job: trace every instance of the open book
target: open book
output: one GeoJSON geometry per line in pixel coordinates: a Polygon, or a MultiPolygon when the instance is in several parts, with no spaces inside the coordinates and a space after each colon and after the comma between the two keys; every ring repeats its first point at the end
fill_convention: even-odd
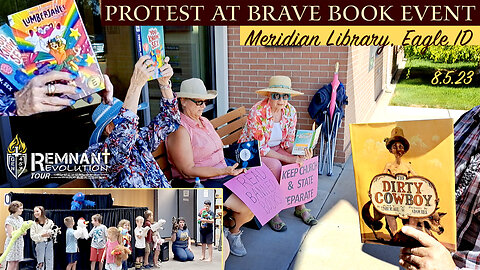
{"type": "Polygon", "coordinates": [[[318,128],[315,128],[315,123],[313,123],[312,128],[312,130],[297,130],[292,152],[293,155],[304,155],[305,153],[304,149],[309,148],[314,148],[318,141],[321,131],[321,129],[322,125],[318,126],[318,128]]]}

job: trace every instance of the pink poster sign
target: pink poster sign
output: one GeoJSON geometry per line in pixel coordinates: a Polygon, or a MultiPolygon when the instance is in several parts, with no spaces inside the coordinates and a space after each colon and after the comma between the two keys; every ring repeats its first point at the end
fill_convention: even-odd
{"type": "Polygon", "coordinates": [[[280,186],[283,194],[284,194],[287,204],[285,208],[289,208],[309,202],[317,196],[318,184],[318,155],[304,162],[301,167],[297,164],[284,165],[282,168],[280,186]]]}
{"type": "Polygon", "coordinates": [[[268,221],[285,208],[286,204],[285,198],[275,177],[265,164],[264,166],[251,168],[245,173],[238,175],[224,184],[245,203],[257,218],[262,225],[266,224],[268,221]]]}

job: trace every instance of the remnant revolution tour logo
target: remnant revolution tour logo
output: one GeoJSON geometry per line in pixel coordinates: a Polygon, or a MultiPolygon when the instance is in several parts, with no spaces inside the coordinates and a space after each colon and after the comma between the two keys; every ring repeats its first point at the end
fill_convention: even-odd
{"type": "Polygon", "coordinates": [[[7,167],[10,173],[17,179],[23,174],[28,172],[27,167],[28,156],[30,156],[30,165],[31,179],[103,179],[107,177],[108,165],[108,157],[110,154],[106,148],[104,152],[89,155],[85,153],[33,153],[27,154],[27,148],[25,143],[16,135],[7,148],[7,167]]]}
{"type": "Polygon", "coordinates": [[[27,162],[26,145],[18,138],[18,134],[9,145],[7,149],[7,167],[11,174],[17,179],[20,175],[26,171],[27,162]]]}

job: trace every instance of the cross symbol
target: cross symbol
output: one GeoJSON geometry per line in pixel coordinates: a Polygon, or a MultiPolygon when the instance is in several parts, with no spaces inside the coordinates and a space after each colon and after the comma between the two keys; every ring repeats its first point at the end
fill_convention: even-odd
{"type": "Polygon", "coordinates": [[[105,159],[104,162],[106,164],[108,164],[108,156],[112,155],[109,153],[108,152],[107,148],[105,148],[103,152],[100,154],[105,157],[103,158],[105,159]]]}

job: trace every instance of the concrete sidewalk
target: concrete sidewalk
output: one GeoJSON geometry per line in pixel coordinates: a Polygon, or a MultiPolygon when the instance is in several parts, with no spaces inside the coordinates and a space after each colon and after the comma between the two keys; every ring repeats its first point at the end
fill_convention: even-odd
{"type": "MultiPolygon", "coordinates": [[[[335,166],[333,176],[329,177],[322,175],[318,177],[319,185],[317,198],[307,205],[313,215],[319,219],[319,224],[312,227],[306,226],[297,218],[293,216],[293,209],[288,209],[281,212],[280,216],[287,223],[288,231],[279,233],[272,231],[267,225],[259,230],[245,228],[242,238],[248,252],[247,256],[239,258],[231,255],[227,261],[225,270],[260,269],[264,270],[299,269],[399,269],[398,258],[400,248],[380,245],[362,244],[360,238],[359,221],[352,161],[351,157],[343,167],[335,166]]],[[[382,106],[378,106],[368,122],[389,122],[393,121],[450,118],[458,119],[465,111],[387,106],[388,102],[382,106]]]]}

